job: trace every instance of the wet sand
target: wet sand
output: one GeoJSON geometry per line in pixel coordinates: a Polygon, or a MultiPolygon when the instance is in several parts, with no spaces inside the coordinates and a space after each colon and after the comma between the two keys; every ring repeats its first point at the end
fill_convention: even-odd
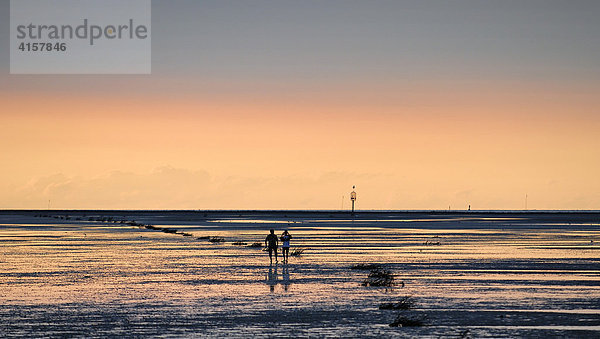
{"type": "Polygon", "coordinates": [[[0,333],[6,336],[75,336],[98,337],[115,336],[260,337],[275,336],[328,337],[448,337],[599,337],[600,329],[600,213],[468,212],[359,212],[354,219],[347,213],[326,212],[122,211],[4,211],[0,213],[0,333]],[[251,243],[264,240],[269,228],[291,230],[292,246],[306,249],[300,257],[291,257],[288,264],[269,265],[267,254],[260,249],[232,244],[236,241],[251,243]],[[349,269],[356,263],[378,263],[395,275],[396,287],[362,287],[369,271],[349,269]],[[381,304],[399,300],[410,295],[414,303],[410,310],[379,310],[381,304]],[[424,321],[424,327],[389,327],[399,314],[424,321]],[[223,243],[206,241],[211,235],[225,238],[223,243]]]}

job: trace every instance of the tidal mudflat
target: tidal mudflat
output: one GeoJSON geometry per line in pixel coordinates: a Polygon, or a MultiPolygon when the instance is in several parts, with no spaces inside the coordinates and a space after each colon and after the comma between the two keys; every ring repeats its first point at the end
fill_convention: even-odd
{"type": "Polygon", "coordinates": [[[196,211],[1,211],[0,218],[0,332],[4,336],[53,337],[74,336],[97,337],[121,336],[228,337],[298,336],[303,337],[531,337],[554,336],[579,338],[600,336],[600,212],[360,212],[352,218],[348,213],[291,211],[258,212],[196,211]],[[287,228],[293,236],[291,247],[305,250],[286,264],[269,265],[267,254],[251,243],[262,242],[271,227],[279,234],[287,228]],[[393,277],[385,287],[364,284],[373,271],[385,271],[393,277]]]}

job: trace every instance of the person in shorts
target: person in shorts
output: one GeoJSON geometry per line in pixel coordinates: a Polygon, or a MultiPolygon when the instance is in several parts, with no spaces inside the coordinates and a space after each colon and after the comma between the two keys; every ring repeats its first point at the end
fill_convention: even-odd
{"type": "Polygon", "coordinates": [[[272,257],[274,251],[275,257],[275,261],[278,262],[277,256],[278,240],[277,236],[274,234],[274,230],[272,229],[271,228],[270,233],[266,238],[265,241],[265,246],[267,247],[269,254],[270,262],[272,265],[272,257]]]}
{"type": "Polygon", "coordinates": [[[281,236],[280,239],[282,242],[282,249],[283,263],[287,263],[289,256],[290,240],[292,237],[287,230],[284,230],[284,231],[281,236]]]}

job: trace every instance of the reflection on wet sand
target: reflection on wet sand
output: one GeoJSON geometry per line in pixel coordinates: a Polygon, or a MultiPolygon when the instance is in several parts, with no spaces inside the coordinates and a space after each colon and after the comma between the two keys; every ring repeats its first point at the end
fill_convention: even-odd
{"type": "Polygon", "coordinates": [[[284,290],[284,291],[288,292],[290,284],[289,268],[287,263],[283,266],[282,279],[282,283],[284,290]]]}
{"type": "Polygon", "coordinates": [[[279,283],[283,287],[283,291],[288,292],[291,284],[290,282],[289,265],[285,264],[281,265],[282,275],[281,281],[279,278],[278,271],[279,265],[275,264],[269,266],[266,275],[265,282],[269,287],[271,293],[275,292],[275,288],[279,283]]]}
{"type": "Polygon", "coordinates": [[[278,266],[276,263],[275,266],[271,265],[269,267],[266,280],[267,285],[269,285],[270,292],[274,292],[276,286],[278,282],[278,271],[277,273],[278,266]]]}

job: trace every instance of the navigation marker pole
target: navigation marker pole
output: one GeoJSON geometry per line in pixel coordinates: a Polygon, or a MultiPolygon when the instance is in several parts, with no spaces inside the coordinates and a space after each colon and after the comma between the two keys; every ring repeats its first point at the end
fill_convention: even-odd
{"type": "Polygon", "coordinates": [[[352,216],[356,215],[355,214],[354,212],[355,210],[356,193],[355,190],[354,192],[355,187],[354,185],[353,187],[353,191],[351,193],[352,210],[352,216]]]}

